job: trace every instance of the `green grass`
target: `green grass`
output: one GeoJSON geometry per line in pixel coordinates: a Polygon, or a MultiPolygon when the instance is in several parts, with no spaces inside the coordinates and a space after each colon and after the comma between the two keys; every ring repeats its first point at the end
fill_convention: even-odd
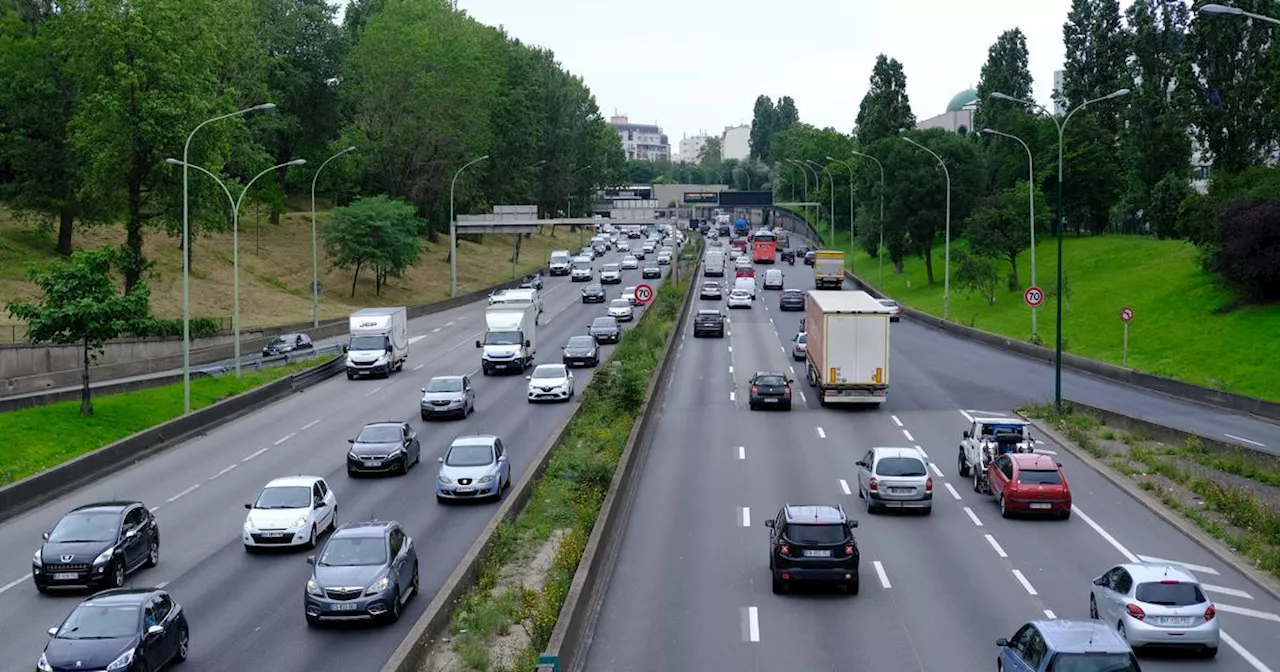
{"type": "MultiPolygon", "coordinates": [[[[0,486],[12,483],[103,447],[138,432],[176,418],[182,414],[183,392],[181,383],[136,391],[101,396],[93,398],[94,416],[83,417],[79,414],[80,400],[67,401],[2,413],[6,448],[0,454],[0,486]]],[[[317,365],[318,359],[257,371],[247,371],[238,379],[232,375],[193,379],[191,385],[192,409],[199,409],[272,381],[317,365]]]]}
{"type": "MultiPolygon", "coordinates": [[[[1123,325],[1118,316],[1123,307],[1131,307],[1136,316],[1129,328],[1128,367],[1221,390],[1280,401],[1280,368],[1268,365],[1280,340],[1280,304],[1237,307],[1231,294],[1199,269],[1196,248],[1184,242],[1129,236],[1066,237],[1064,248],[1067,300],[1064,304],[1064,345],[1066,352],[1118,365],[1122,363],[1123,325]]],[[[940,244],[933,252],[935,285],[928,285],[922,257],[906,258],[902,275],[894,274],[892,265],[886,258],[881,282],[880,263],[858,247],[848,260],[858,277],[907,306],[939,316],[943,314],[944,251],[940,244]]],[[[1020,288],[1008,290],[1003,282],[994,306],[952,284],[949,320],[1017,339],[1031,341],[1031,312],[1021,295],[1030,282],[1030,254],[1025,252],[1019,259],[1020,288]]],[[[1056,243],[1048,236],[1037,244],[1037,284],[1051,295],[1056,282],[1056,243]]],[[[1052,297],[1038,309],[1038,331],[1041,343],[1052,347],[1055,335],[1055,305],[1052,297]]],[[[848,232],[837,232],[836,248],[850,252],[848,232]]],[[[1008,275],[1009,265],[998,265],[1002,279],[1008,275]]],[[[966,245],[958,240],[952,249],[953,273],[956,248],[966,245]]]]}

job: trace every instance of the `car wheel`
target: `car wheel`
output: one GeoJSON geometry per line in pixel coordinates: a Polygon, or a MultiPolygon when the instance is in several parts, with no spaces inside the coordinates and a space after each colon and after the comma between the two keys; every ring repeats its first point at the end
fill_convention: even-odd
{"type": "Polygon", "coordinates": [[[1064,521],[1070,519],[1071,515],[1071,511],[1072,510],[1068,509],[1060,514],[1059,518],[1064,521]]]}
{"type": "Polygon", "coordinates": [[[316,548],[317,542],[317,531],[314,525],[311,528],[309,538],[306,546],[308,549],[312,549],[316,548]]]}
{"type": "Polygon", "coordinates": [[[358,473],[354,470],[348,467],[347,470],[347,474],[349,478],[358,478],[358,473]]]}
{"type": "Polygon", "coordinates": [[[782,594],[786,592],[786,584],[775,575],[774,574],[772,581],[772,592],[775,594],[782,594]]]}
{"type": "Polygon", "coordinates": [[[401,613],[401,604],[399,591],[398,590],[393,593],[389,610],[386,619],[388,623],[395,623],[400,619],[401,613]]]}
{"type": "Polygon", "coordinates": [[[35,587],[40,594],[48,594],[49,590],[48,586],[40,583],[35,583],[35,587]]]}
{"type": "Polygon", "coordinates": [[[789,400],[785,405],[783,410],[788,411],[792,410],[792,404],[789,400]]]}
{"type": "Polygon", "coordinates": [[[436,497],[438,504],[445,505],[448,503],[446,499],[440,495],[437,494],[436,497]]]}
{"type": "Polygon", "coordinates": [[[1089,609],[1089,618],[1095,620],[1099,618],[1095,596],[1091,594],[1090,598],[1089,609]]]}
{"type": "Polygon", "coordinates": [[[347,377],[348,380],[352,380],[355,378],[354,374],[350,373],[346,373],[347,377]]]}
{"type": "Polygon", "coordinates": [[[1002,493],[999,499],[1000,510],[1002,518],[1011,518],[1011,513],[1008,508],[1007,504],[1007,500],[1006,496],[1002,493]]]}
{"type": "Polygon", "coordinates": [[[1202,651],[1202,656],[1207,659],[1211,659],[1216,657],[1218,650],[1218,646],[1212,647],[1207,647],[1202,651]]]}
{"type": "Polygon", "coordinates": [[[932,507],[928,506],[921,509],[921,514],[925,516],[930,516],[932,511],[932,507]]]}
{"type": "Polygon", "coordinates": [[[407,455],[401,459],[400,464],[397,471],[399,475],[403,476],[408,474],[410,467],[410,461],[407,455]]]}
{"type": "Polygon", "coordinates": [[[850,582],[846,584],[846,589],[848,593],[853,596],[857,596],[860,591],[860,581],[857,579],[855,579],[850,582]]]}
{"type": "Polygon", "coordinates": [[[957,460],[957,471],[960,476],[966,478],[970,476],[970,471],[964,456],[962,448],[958,453],[957,460]]]}
{"type": "Polygon", "coordinates": [[[1128,643],[1127,634],[1123,621],[1119,621],[1117,624],[1117,632],[1121,639],[1128,643]]]}
{"type": "Polygon", "coordinates": [[[188,658],[189,652],[189,631],[186,625],[180,626],[178,636],[177,649],[174,657],[174,661],[179,663],[184,661],[188,658]]]}
{"type": "Polygon", "coordinates": [[[114,565],[111,576],[111,586],[114,588],[119,588],[124,586],[126,575],[126,569],[122,560],[114,565]]]}
{"type": "Polygon", "coordinates": [[[866,512],[870,515],[876,514],[878,511],[878,507],[874,504],[868,493],[868,495],[863,499],[865,500],[866,512]]]}
{"type": "Polygon", "coordinates": [[[145,566],[151,568],[157,566],[159,558],[159,541],[153,536],[149,543],[148,554],[145,566]]]}

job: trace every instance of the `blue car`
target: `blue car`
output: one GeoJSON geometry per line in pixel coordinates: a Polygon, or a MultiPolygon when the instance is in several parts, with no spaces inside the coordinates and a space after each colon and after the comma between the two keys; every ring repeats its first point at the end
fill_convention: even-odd
{"type": "Polygon", "coordinates": [[[1098,620],[1042,620],[1028,622],[1009,639],[999,638],[995,644],[1001,648],[997,668],[1002,672],[1141,672],[1138,660],[1127,643],[1115,630],[1098,620]]]}
{"type": "Polygon", "coordinates": [[[490,435],[461,436],[453,441],[445,456],[437,459],[440,465],[435,487],[437,502],[442,503],[463,500],[488,499],[499,500],[511,483],[511,467],[504,443],[499,437],[490,435]]]}
{"type": "Polygon", "coordinates": [[[403,605],[419,591],[418,557],[412,541],[396,521],[371,521],[345,524],[331,535],[320,555],[308,557],[308,563],[314,566],[311,578],[307,582],[304,597],[304,605],[307,624],[314,627],[326,621],[370,620],[391,624],[400,618],[403,605]]]}

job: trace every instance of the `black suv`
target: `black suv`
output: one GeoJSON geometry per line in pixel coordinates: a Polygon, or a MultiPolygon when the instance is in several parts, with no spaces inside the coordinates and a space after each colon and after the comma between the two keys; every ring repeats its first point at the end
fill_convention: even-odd
{"type": "Polygon", "coordinates": [[[775,594],[787,591],[794,582],[830,582],[840,584],[851,595],[858,595],[860,552],[852,530],[858,526],[858,521],[848,519],[841,505],[784,505],[775,518],[763,522],[770,529],[769,564],[772,575],[772,589],[775,594]]]}
{"type": "Polygon", "coordinates": [[[82,586],[97,589],[122,587],[128,574],[144,567],[155,567],[159,557],[159,532],[155,517],[142,503],[134,501],[109,501],[80,506],[66,514],[51,531],[43,535],[44,543],[33,559],[32,575],[36,588],[42,593],[53,587],[82,586]]]}
{"type": "Polygon", "coordinates": [[[714,335],[720,338],[725,337],[725,317],[719,310],[699,310],[695,317],[693,330],[695,338],[705,335],[714,335]]]}
{"type": "Polygon", "coordinates": [[[606,293],[602,285],[598,283],[593,283],[586,286],[581,292],[581,298],[583,303],[602,303],[606,301],[606,293]]]}

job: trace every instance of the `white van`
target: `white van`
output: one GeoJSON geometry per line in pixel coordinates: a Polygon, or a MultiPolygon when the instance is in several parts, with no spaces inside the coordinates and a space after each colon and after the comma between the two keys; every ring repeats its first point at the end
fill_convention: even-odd
{"type": "Polygon", "coordinates": [[[514,307],[535,306],[536,314],[540,316],[543,309],[542,302],[538,290],[534,288],[518,288],[507,290],[499,295],[491,297],[490,306],[499,304],[514,307]]]}
{"type": "Polygon", "coordinates": [[[549,261],[549,271],[551,276],[561,276],[569,274],[571,257],[569,250],[556,250],[551,253],[549,261]]]}
{"type": "Polygon", "coordinates": [[[593,276],[593,258],[585,256],[580,256],[572,259],[571,264],[571,282],[583,282],[592,280],[593,276]]]}
{"type": "Polygon", "coordinates": [[[731,292],[733,290],[742,290],[748,292],[751,296],[753,300],[756,298],[756,292],[757,288],[754,277],[739,277],[735,279],[731,292]]]}
{"type": "Polygon", "coordinates": [[[765,271],[763,282],[763,287],[765,290],[776,289],[781,290],[784,286],[784,274],[782,270],[778,269],[769,269],[765,271]]]}

